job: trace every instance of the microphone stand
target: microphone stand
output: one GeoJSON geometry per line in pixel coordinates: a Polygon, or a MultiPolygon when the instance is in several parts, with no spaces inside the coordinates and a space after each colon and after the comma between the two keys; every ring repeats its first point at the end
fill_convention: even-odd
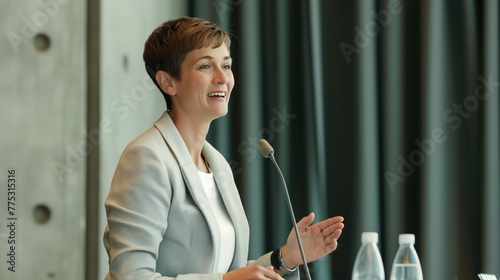
{"type": "Polygon", "coordinates": [[[282,182],[283,190],[285,193],[287,201],[287,204],[292,222],[296,235],[299,247],[303,262],[306,275],[308,280],[311,280],[311,278],[308,266],[306,260],[305,255],[299,234],[298,228],[296,222],[295,217],[286,184],[284,177],[281,171],[279,166],[276,161],[274,157],[274,152],[269,152],[268,156],[271,160],[278,171],[280,175],[282,182]]]}

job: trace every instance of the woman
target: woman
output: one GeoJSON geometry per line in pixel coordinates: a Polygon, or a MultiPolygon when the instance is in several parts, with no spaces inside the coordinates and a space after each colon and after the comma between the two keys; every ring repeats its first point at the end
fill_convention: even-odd
{"type": "MultiPolygon", "coordinates": [[[[228,34],[215,25],[201,19],[184,17],[161,24],[150,36],[145,44],[144,57],[147,71],[164,96],[167,104],[167,111],[152,127],[129,144],[120,158],[105,205],[108,223],[104,236],[104,243],[109,256],[109,272],[106,279],[229,279],[299,279],[297,266],[302,262],[294,232],[290,233],[286,245],[271,252],[254,261],[247,261],[249,236],[249,228],[236,186],[229,165],[222,155],[205,140],[211,121],[227,114],[229,98],[234,85],[234,78],[231,70],[230,41],[228,34]]],[[[298,223],[307,260],[314,261],[334,251],[343,227],[343,217],[335,217],[310,226],[315,217],[312,213],[298,223]]]]}

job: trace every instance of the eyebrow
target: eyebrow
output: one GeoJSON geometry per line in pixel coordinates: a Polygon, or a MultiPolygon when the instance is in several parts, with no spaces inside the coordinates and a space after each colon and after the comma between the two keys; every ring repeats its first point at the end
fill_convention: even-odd
{"type": "MultiPolygon", "coordinates": [[[[198,61],[205,59],[212,60],[215,58],[211,56],[204,56],[197,60],[198,61]]],[[[233,59],[229,56],[226,56],[222,59],[225,60],[230,60],[233,59]]]]}

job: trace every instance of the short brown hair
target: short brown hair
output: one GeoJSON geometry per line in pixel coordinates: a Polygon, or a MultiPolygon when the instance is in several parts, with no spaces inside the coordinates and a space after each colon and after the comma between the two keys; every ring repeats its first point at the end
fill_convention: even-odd
{"type": "Polygon", "coordinates": [[[229,51],[230,45],[230,40],[229,35],[215,24],[202,19],[190,17],[182,17],[177,19],[164,22],[152,32],[145,44],[143,58],[147,72],[153,81],[163,94],[167,104],[167,108],[171,110],[171,103],[170,96],[162,91],[155,78],[157,72],[163,70],[177,80],[180,80],[181,66],[189,52],[193,50],[208,47],[219,48],[224,42],[229,51]]]}

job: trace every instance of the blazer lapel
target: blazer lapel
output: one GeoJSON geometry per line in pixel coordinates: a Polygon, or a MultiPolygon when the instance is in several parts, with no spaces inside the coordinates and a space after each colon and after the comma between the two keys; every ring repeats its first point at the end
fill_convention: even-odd
{"type": "Polygon", "coordinates": [[[249,231],[248,224],[238,191],[234,182],[232,171],[227,167],[227,163],[220,153],[207,142],[206,141],[203,150],[203,154],[213,172],[217,187],[223,200],[234,227],[236,239],[236,250],[231,269],[238,268],[246,265],[248,254],[249,231]]]}
{"type": "Polygon", "coordinates": [[[191,157],[183,140],[175,125],[167,112],[165,112],[159,120],[153,124],[159,130],[166,143],[176,158],[179,164],[184,180],[186,186],[194,201],[206,219],[212,238],[215,254],[214,259],[215,263],[212,264],[212,270],[216,267],[220,258],[220,245],[218,241],[220,238],[220,230],[216,219],[201,181],[196,167],[193,162],[191,157]]]}

